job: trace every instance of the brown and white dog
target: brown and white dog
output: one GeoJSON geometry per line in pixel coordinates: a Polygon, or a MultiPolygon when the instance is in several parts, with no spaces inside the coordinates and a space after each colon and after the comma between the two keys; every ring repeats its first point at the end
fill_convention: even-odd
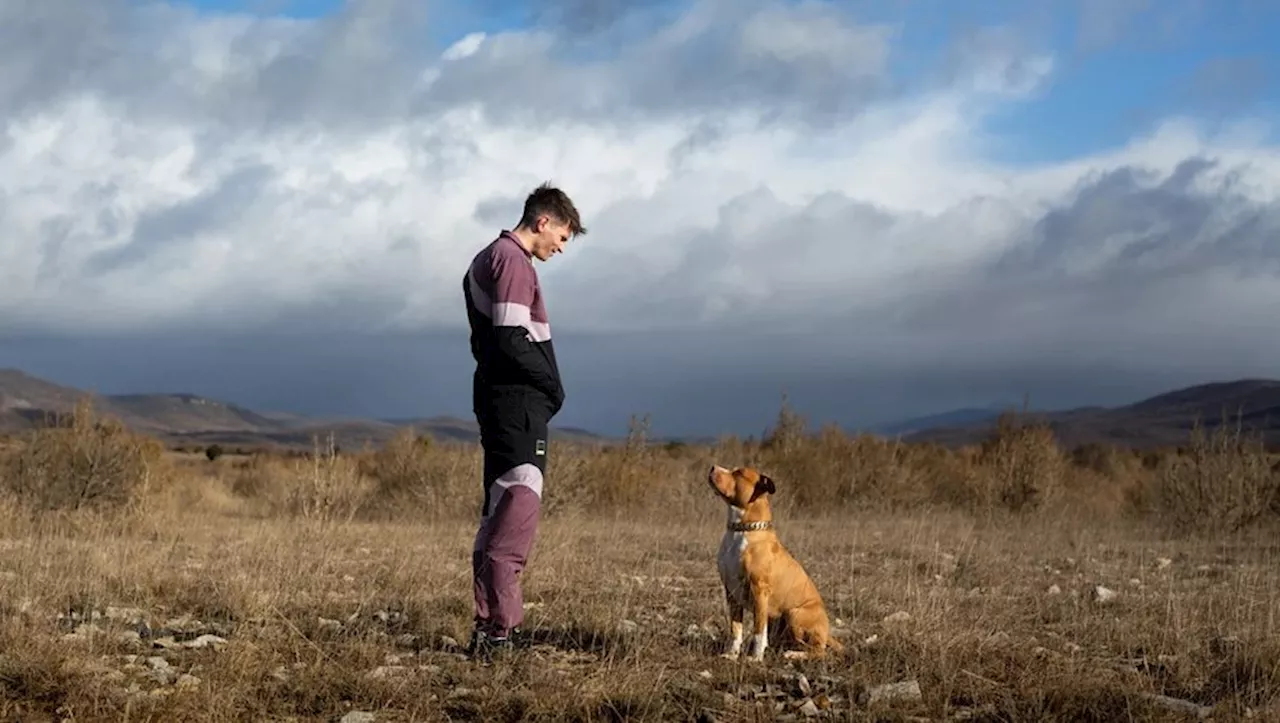
{"type": "Polygon", "coordinates": [[[732,638],[723,658],[738,659],[744,638],[744,620],[746,608],[751,606],[754,626],[750,660],[761,661],[767,645],[768,622],[782,617],[792,638],[807,649],[800,651],[786,651],[783,657],[794,658],[823,657],[828,647],[840,653],[844,645],[830,635],[828,615],[818,590],[803,568],[782,545],[774,528],[769,496],[776,491],[775,481],[751,467],[729,469],[716,465],[709,472],[708,483],[728,506],[728,522],[717,556],[719,573],[727,600],[732,638]]]}

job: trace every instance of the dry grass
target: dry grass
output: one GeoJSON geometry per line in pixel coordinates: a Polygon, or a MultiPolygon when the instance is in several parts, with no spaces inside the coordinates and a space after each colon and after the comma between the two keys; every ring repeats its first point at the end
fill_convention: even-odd
{"type": "Polygon", "coordinates": [[[759,444],[727,439],[712,449],[648,446],[640,436],[609,450],[554,447],[544,522],[525,581],[530,648],[490,667],[462,659],[470,617],[469,552],[480,498],[478,450],[401,437],[383,449],[349,456],[321,446],[308,458],[137,455],[138,439],[116,433],[106,441],[87,417],[63,430],[44,430],[10,449],[0,512],[0,720],[336,720],[352,710],[373,712],[378,720],[779,720],[813,713],[831,720],[1184,720],[1162,696],[1213,709],[1216,720],[1280,718],[1280,581],[1274,537],[1276,467],[1266,453],[1227,432],[1194,439],[1188,450],[1147,457],[1099,447],[1064,453],[1045,431],[1006,420],[990,444],[957,452],[823,430],[813,435],[785,409],[772,437],[759,444]],[[850,648],[844,657],[823,662],[784,662],[774,649],[763,666],[717,658],[727,625],[713,558],[725,515],[702,481],[711,460],[764,465],[776,479],[780,535],[816,579],[850,648]],[[90,505],[71,493],[30,491],[82,489],[85,467],[48,449],[90,450],[108,471],[135,460],[148,483],[117,473],[90,505]],[[884,700],[876,686],[916,680],[919,699],[884,700]]]}

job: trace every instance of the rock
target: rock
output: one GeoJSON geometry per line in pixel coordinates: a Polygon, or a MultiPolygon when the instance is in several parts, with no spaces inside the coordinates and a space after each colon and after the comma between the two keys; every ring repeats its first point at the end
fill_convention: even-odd
{"type": "Polygon", "coordinates": [[[404,613],[400,611],[381,610],[374,613],[374,617],[381,622],[388,625],[397,624],[401,624],[407,621],[404,613]]]}
{"type": "Polygon", "coordinates": [[[341,718],[339,723],[373,723],[376,719],[375,713],[363,711],[350,711],[341,718]]]}
{"type": "Polygon", "coordinates": [[[384,679],[394,675],[403,673],[407,671],[406,667],[402,665],[382,665],[371,670],[365,675],[370,679],[384,679]]]}
{"type": "Polygon", "coordinates": [[[912,616],[907,611],[899,611],[883,618],[882,623],[887,625],[904,624],[912,620],[912,616]]]}
{"type": "Polygon", "coordinates": [[[699,678],[700,677],[708,680],[712,679],[713,675],[710,670],[703,670],[698,673],[699,678]]]}
{"type": "Polygon", "coordinates": [[[201,682],[200,678],[189,674],[182,674],[177,679],[175,684],[177,688],[190,689],[199,686],[201,682]]]}
{"type": "Polygon", "coordinates": [[[461,647],[456,639],[447,635],[442,635],[440,638],[440,644],[442,648],[448,650],[457,649],[461,647]]]}
{"type": "Polygon", "coordinates": [[[1213,711],[1212,706],[1202,706],[1194,702],[1156,694],[1148,694],[1144,696],[1156,706],[1169,710],[1191,715],[1201,719],[1209,717],[1213,711]]]}
{"type": "Polygon", "coordinates": [[[800,674],[796,680],[798,690],[799,690],[802,696],[806,697],[810,696],[812,692],[812,688],[810,683],[806,676],[800,674]]]}
{"type": "Polygon", "coordinates": [[[73,634],[82,637],[90,637],[94,635],[102,634],[105,631],[95,623],[82,623],[76,627],[73,634]]]}
{"type": "Polygon", "coordinates": [[[200,649],[208,647],[212,647],[216,650],[218,650],[227,643],[227,640],[216,635],[208,634],[204,634],[182,644],[182,646],[191,649],[200,649]]]}
{"type": "Polygon", "coordinates": [[[1061,588],[1057,584],[1053,584],[1046,590],[1047,594],[1053,596],[1060,595],[1062,592],[1061,588]]]}
{"type": "Polygon", "coordinates": [[[619,632],[624,634],[628,634],[636,632],[640,626],[636,622],[628,619],[624,619],[618,624],[619,632]]]}
{"type": "Polygon", "coordinates": [[[1165,569],[1172,565],[1173,561],[1169,558],[1165,557],[1157,558],[1155,565],[1156,569],[1161,570],[1165,569]]]}
{"type": "Polygon", "coordinates": [[[165,666],[159,667],[153,666],[146,676],[162,685],[167,685],[175,683],[179,678],[179,674],[176,669],[169,667],[166,662],[165,666]]]}
{"type": "Polygon", "coordinates": [[[880,685],[866,691],[866,704],[870,705],[880,702],[886,702],[903,700],[916,701],[922,699],[922,692],[918,680],[911,680],[880,685]]]}
{"type": "Polygon", "coordinates": [[[1098,604],[1107,604],[1112,602],[1116,599],[1117,593],[1113,590],[1101,585],[1096,585],[1092,590],[1092,599],[1098,604]]]}
{"type": "Polygon", "coordinates": [[[328,632],[338,632],[344,627],[341,621],[319,617],[318,620],[318,628],[323,631],[328,632]]]}
{"type": "Polygon", "coordinates": [[[811,718],[820,716],[821,712],[815,702],[811,699],[807,699],[800,705],[799,710],[800,714],[807,718],[811,718]]]}
{"type": "Polygon", "coordinates": [[[110,620],[130,624],[136,624],[144,621],[146,616],[144,611],[138,608],[109,606],[105,610],[104,617],[110,620]]]}

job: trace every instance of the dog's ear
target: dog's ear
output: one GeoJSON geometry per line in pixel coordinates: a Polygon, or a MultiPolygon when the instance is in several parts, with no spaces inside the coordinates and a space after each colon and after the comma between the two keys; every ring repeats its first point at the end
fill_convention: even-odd
{"type": "Polygon", "coordinates": [[[753,496],[757,497],[763,494],[774,494],[776,491],[775,482],[768,476],[761,473],[755,487],[753,496]]]}

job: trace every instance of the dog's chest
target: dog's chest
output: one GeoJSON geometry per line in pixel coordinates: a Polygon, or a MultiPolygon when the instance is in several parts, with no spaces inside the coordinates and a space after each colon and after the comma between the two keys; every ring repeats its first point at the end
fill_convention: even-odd
{"type": "Polygon", "coordinates": [[[727,593],[740,603],[745,604],[748,592],[743,559],[743,555],[747,545],[745,532],[726,531],[722,538],[717,557],[719,575],[727,593]]]}

